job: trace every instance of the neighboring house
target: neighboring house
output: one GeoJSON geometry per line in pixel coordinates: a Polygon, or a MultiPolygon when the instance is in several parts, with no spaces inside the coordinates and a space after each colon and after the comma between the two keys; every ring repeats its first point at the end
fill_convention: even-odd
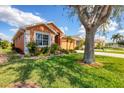
{"type": "Polygon", "coordinates": [[[75,35],[71,37],[75,40],[76,40],[76,46],[80,48],[78,49],[84,49],[84,42],[85,40],[84,35],[75,35]],[[81,45],[83,46],[80,46],[81,45]]]}
{"type": "Polygon", "coordinates": [[[18,48],[23,51],[23,53],[27,54],[28,52],[27,44],[30,42],[35,42],[39,45],[37,46],[41,48],[49,46],[50,48],[51,44],[57,43],[61,48],[65,49],[64,44],[63,46],[64,33],[53,23],[39,23],[37,24],[31,25],[20,28],[17,32],[13,38],[13,41],[15,48],[18,48]]]}

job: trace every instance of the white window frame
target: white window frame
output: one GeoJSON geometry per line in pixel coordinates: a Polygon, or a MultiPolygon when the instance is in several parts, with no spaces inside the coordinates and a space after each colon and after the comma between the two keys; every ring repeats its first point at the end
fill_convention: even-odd
{"type": "MultiPolygon", "coordinates": [[[[35,43],[36,41],[36,35],[37,33],[40,34],[44,35],[48,35],[48,45],[38,45],[38,47],[42,47],[40,48],[45,47],[49,46],[47,47],[49,47],[51,42],[51,37],[49,33],[45,32],[36,31],[34,37],[35,43]]],[[[42,39],[42,44],[43,44],[43,40],[42,39]]],[[[43,36],[42,37],[43,39],[43,36]]]]}

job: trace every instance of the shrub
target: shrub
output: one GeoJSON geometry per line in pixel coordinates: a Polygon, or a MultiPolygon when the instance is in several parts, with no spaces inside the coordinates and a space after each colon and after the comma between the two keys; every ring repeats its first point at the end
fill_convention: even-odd
{"type": "Polygon", "coordinates": [[[30,57],[30,55],[29,54],[25,54],[24,57],[30,57]]]}
{"type": "Polygon", "coordinates": [[[23,53],[23,51],[22,50],[18,48],[14,48],[14,50],[18,53],[24,54],[23,53]]]}
{"type": "Polygon", "coordinates": [[[52,44],[51,46],[50,53],[56,54],[55,53],[59,48],[58,44],[54,43],[56,44],[52,44]]]}
{"type": "Polygon", "coordinates": [[[69,51],[65,49],[60,49],[61,53],[69,54],[69,51]]]}
{"type": "Polygon", "coordinates": [[[0,40],[0,45],[2,49],[7,49],[9,46],[9,42],[6,40],[2,40],[1,42],[0,40]]]}
{"type": "Polygon", "coordinates": [[[45,47],[43,48],[42,49],[42,53],[45,54],[49,53],[50,49],[50,47],[45,47]]]}
{"type": "Polygon", "coordinates": [[[119,41],[118,44],[120,45],[124,45],[124,41],[119,41]]]}
{"type": "Polygon", "coordinates": [[[35,55],[37,51],[37,44],[34,42],[30,42],[30,44],[29,42],[27,46],[29,51],[29,52],[31,55],[35,55]]]}
{"type": "Polygon", "coordinates": [[[0,48],[3,47],[1,46],[2,42],[0,40],[0,48]]]}
{"type": "Polygon", "coordinates": [[[12,42],[11,44],[11,45],[12,48],[10,49],[15,50],[15,46],[12,42]]]}
{"type": "Polygon", "coordinates": [[[76,45],[75,50],[79,50],[80,48],[81,47],[77,46],[76,45]]]}
{"type": "Polygon", "coordinates": [[[76,51],[74,50],[69,50],[69,53],[76,53],[76,51]]]}
{"type": "Polygon", "coordinates": [[[97,42],[95,46],[96,49],[103,49],[104,47],[104,43],[102,42],[97,42]]]}

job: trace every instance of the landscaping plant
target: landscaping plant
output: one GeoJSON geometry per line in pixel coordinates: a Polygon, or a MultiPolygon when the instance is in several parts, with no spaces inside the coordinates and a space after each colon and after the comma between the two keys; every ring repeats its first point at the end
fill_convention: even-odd
{"type": "Polygon", "coordinates": [[[55,54],[56,52],[59,48],[58,44],[54,43],[56,44],[52,44],[50,49],[50,53],[55,54]]]}
{"type": "Polygon", "coordinates": [[[37,44],[34,42],[29,42],[27,46],[30,54],[33,55],[35,55],[37,50],[37,44]]]}
{"type": "Polygon", "coordinates": [[[7,49],[9,46],[9,42],[6,40],[1,40],[0,43],[0,47],[3,49],[7,49]]]}
{"type": "Polygon", "coordinates": [[[42,48],[42,51],[40,51],[44,54],[49,54],[50,50],[50,47],[46,47],[42,48]]]}

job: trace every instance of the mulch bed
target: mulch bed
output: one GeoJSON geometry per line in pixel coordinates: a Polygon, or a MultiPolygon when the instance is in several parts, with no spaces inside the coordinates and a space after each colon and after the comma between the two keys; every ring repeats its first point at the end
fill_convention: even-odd
{"type": "Polygon", "coordinates": [[[103,65],[105,64],[99,63],[101,62],[96,62],[91,64],[87,64],[85,63],[81,60],[80,59],[77,63],[83,66],[89,66],[97,68],[105,66],[103,65]]]}
{"type": "Polygon", "coordinates": [[[36,83],[30,82],[25,83],[17,82],[13,84],[10,84],[9,87],[12,88],[40,88],[36,83]]]}

